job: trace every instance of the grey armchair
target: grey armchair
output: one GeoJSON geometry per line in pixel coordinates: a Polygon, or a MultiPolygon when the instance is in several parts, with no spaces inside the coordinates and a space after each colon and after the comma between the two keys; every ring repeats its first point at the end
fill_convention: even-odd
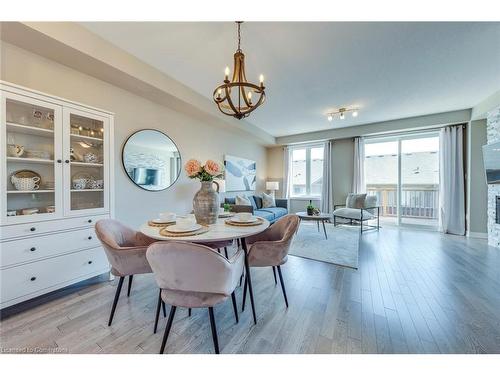
{"type": "Polygon", "coordinates": [[[377,197],[373,195],[361,194],[357,194],[349,193],[346,199],[346,203],[341,205],[334,205],[333,218],[335,227],[337,224],[337,218],[349,220],[351,225],[356,222],[360,224],[360,232],[361,234],[368,229],[374,229],[379,230],[380,226],[379,216],[380,218],[380,207],[377,201],[377,197]],[[374,220],[378,220],[376,225],[369,225],[368,220],[374,220]]]}

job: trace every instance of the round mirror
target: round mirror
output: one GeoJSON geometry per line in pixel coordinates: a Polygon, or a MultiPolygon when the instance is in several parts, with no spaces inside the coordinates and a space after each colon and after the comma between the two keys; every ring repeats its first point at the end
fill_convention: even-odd
{"type": "Polygon", "coordinates": [[[143,189],[150,191],[158,191],[166,189],[175,183],[180,173],[181,165],[181,160],[179,150],[173,141],[167,135],[157,130],[149,129],[145,129],[133,133],[125,142],[122,153],[122,162],[125,170],[129,178],[138,186],[143,189]]]}

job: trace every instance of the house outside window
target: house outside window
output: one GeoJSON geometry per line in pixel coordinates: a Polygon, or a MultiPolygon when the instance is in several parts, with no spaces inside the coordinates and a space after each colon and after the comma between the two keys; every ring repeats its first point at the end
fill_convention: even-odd
{"type": "Polygon", "coordinates": [[[309,145],[296,147],[290,150],[290,154],[291,166],[290,170],[291,176],[291,186],[290,193],[291,197],[321,197],[323,174],[323,145],[309,145]]]}

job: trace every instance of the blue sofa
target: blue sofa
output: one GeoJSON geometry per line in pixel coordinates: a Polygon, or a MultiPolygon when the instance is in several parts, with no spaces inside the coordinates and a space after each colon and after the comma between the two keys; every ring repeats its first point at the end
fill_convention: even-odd
{"type": "Polygon", "coordinates": [[[256,216],[261,217],[266,219],[272,223],[284,216],[288,214],[288,203],[287,199],[275,199],[276,207],[262,208],[262,198],[258,196],[254,195],[252,196],[247,196],[251,203],[251,206],[244,206],[235,204],[235,198],[225,198],[224,204],[230,204],[232,212],[251,212],[256,216]]]}

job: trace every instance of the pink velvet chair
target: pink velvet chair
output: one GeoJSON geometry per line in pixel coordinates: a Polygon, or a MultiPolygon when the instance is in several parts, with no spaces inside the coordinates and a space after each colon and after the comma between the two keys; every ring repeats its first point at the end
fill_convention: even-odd
{"type": "Polygon", "coordinates": [[[149,246],[146,255],[158,285],[161,290],[161,297],[164,303],[172,305],[170,311],[161,347],[160,354],[164,352],[165,347],[177,307],[196,308],[208,308],[215,351],[218,355],[219,349],[213,307],[231,296],[237,323],[238,319],[235,295],[234,291],[236,287],[244,265],[244,251],[240,250],[228,260],[223,256],[207,246],[191,243],[170,241],[172,242],[158,242],[149,246]]]}
{"type": "Polygon", "coordinates": [[[118,284],[108,323],[108,327],[111,325],[122,287],[125,276],[129,276],[127,296],[130,296],[133,275],[139,274],[152,273],[151,268],[146,258],[146,251],[148,246],[157,241],[139,232],[135,231],[112,219],[104,219],[97,222],[95,226],[95,230],[98,237],[102,244],[109,262],[112,266],[111,273],[120,278],[118,284]]]}
{"type": "MultiPolygon", "coordinates": [[[[287,262],[287,256],[293,237],[297,231],[299,224],[299,219],[297,215],[290,214],[281,218],[264,231],[256,235],[250,237],[246,239],[248,246],[248,261],[250,267],[272,267],[275,281],[277,284],[275,270],[277,267],[281,286],[285,301],[286,307],[288,307],[288,302],[284,283],[280,266],[287,262]]],[[[242,310],[244,311],[247,287],[247,281],[245,276],[242,310]]]]}

